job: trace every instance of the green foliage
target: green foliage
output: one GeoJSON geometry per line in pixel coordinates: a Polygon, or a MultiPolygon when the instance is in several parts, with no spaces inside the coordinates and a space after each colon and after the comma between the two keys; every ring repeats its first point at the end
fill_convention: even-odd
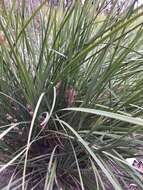
{"type": "Polygon", "coordinates": [[[136,157],[142,155],[143,111],[142,106],[143,100],[142,75],[142,36],[143,32],[142,23],[142,6],[135,10],[132,5],[124,12],[119,17],[114,9],[109,12],[107,16],[102,15],[105,0],[99,5],[94,7],[87,1],[82,7],[79,1],[75,1],[71,6],[66,9],[62,7],[52,7],[45,5],[46,1],[30,13],[24,5],[18,9],[14,5],[10,8],[1,12],[0,29],[2,32],[0,38],[0,128],[1,132],[0,137],[0,151],[3,156],[0,156],[1,164],[0,173],[9,168],[15,169],[8,184],[0,184],[2,189],[18,187],[23,190],[30,189],[45,189],[52,190],[56,189],[71,190],[76,190],[111,189],[122,190],[129,189],[129,183],[136,183],[139,188],[143,189],[142,179],[141,175],[128,165],[125,159],[131,157],[136,157]],[[5,40],[1,41],[2,34],[5,40]]]}

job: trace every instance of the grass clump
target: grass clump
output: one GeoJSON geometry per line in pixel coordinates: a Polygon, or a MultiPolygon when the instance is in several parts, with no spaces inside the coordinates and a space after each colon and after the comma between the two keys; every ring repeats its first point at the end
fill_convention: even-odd
{"type": "Polygon", "coordinates": [[[1,173],[7,170],[13,171],[7,183],[0,184],[1,189],[34,189],[53,190],[57,189],[68,190],[86,190],[101,189],[106,190],[110,189],[123,190],[132,188],[132,184],[139,189],[143,188],[141,174],[127,164],[125,158],[142,156],[142,135],[143,127],[142,96],[143,92],[142,85],[142,32],[142,6],[134,10],[134,3],[125,11],[118,15],[116,11],[116,6],[105,16],[101,20],[101,11],[103,10],[105,1],[95,4],[95,7],[86,1],[82,7],[79,1],[73,2],[70,7],[51,7],[46,1],[42,3],[37,7],[29,11],[24,1],[18,9],[14,0],[10,7],[1,11],[0,30],[0,68],[1,72],[0,85],[0,147],[1,173]]]}

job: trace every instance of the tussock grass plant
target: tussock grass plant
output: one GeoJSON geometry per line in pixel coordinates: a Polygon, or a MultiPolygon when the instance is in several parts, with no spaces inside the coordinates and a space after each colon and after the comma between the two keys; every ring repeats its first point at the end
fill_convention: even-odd
{"type": "Polygon", "coordinates": [[[142,155],[143,137],[143,111],[142,107],[143,99],[143,90],[142,86],[143,70],[142,37],[143,32],[142,23],[142,7],[134,8],[134,3],[119,15],[117,13],[115,4],[112,9],[101,21],[101,12],[103,9],[105,1],[95,3],[94,7],[87,0],[82,6],[79,1],[74,1],[70,7],[52,7],[45,1],[33,9],[28,9],[27,4],[23,0],[21,5],[17,7],[16,1],[11,1],[11,6],[1,10],[0,27],[0,136],[0,158],[1,162],[0,171],[1,175],[7,171],[11,174],[4,183],[4,180],[0,185],[0,189],[15,189],[28,190],[32,189],[53,190],[102,190],[122,190],[134,188],[143,189],[142,178],[141,174],[126,163],[126,158],[135,157],[139,157],[142,155]]]}

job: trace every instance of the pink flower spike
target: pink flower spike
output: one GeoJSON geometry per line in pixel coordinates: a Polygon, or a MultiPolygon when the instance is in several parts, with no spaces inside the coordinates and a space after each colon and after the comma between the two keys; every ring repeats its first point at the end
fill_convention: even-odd
{"type": "Polygon", "coordinates": [[[76,96],[76,92],[74,88],[69,88],[71,89],[67,89],[65,93],[65,100],[68,105],[69,106],[73,105],[75,102],[76,96]]]}
{"type": "Polygon", "coordinates": [[[58,96],[60,94],[60,90],[62,82],[60,79],[59,83],[58,81],[55,87],[56,87],[56,95],[58,96]]]}

